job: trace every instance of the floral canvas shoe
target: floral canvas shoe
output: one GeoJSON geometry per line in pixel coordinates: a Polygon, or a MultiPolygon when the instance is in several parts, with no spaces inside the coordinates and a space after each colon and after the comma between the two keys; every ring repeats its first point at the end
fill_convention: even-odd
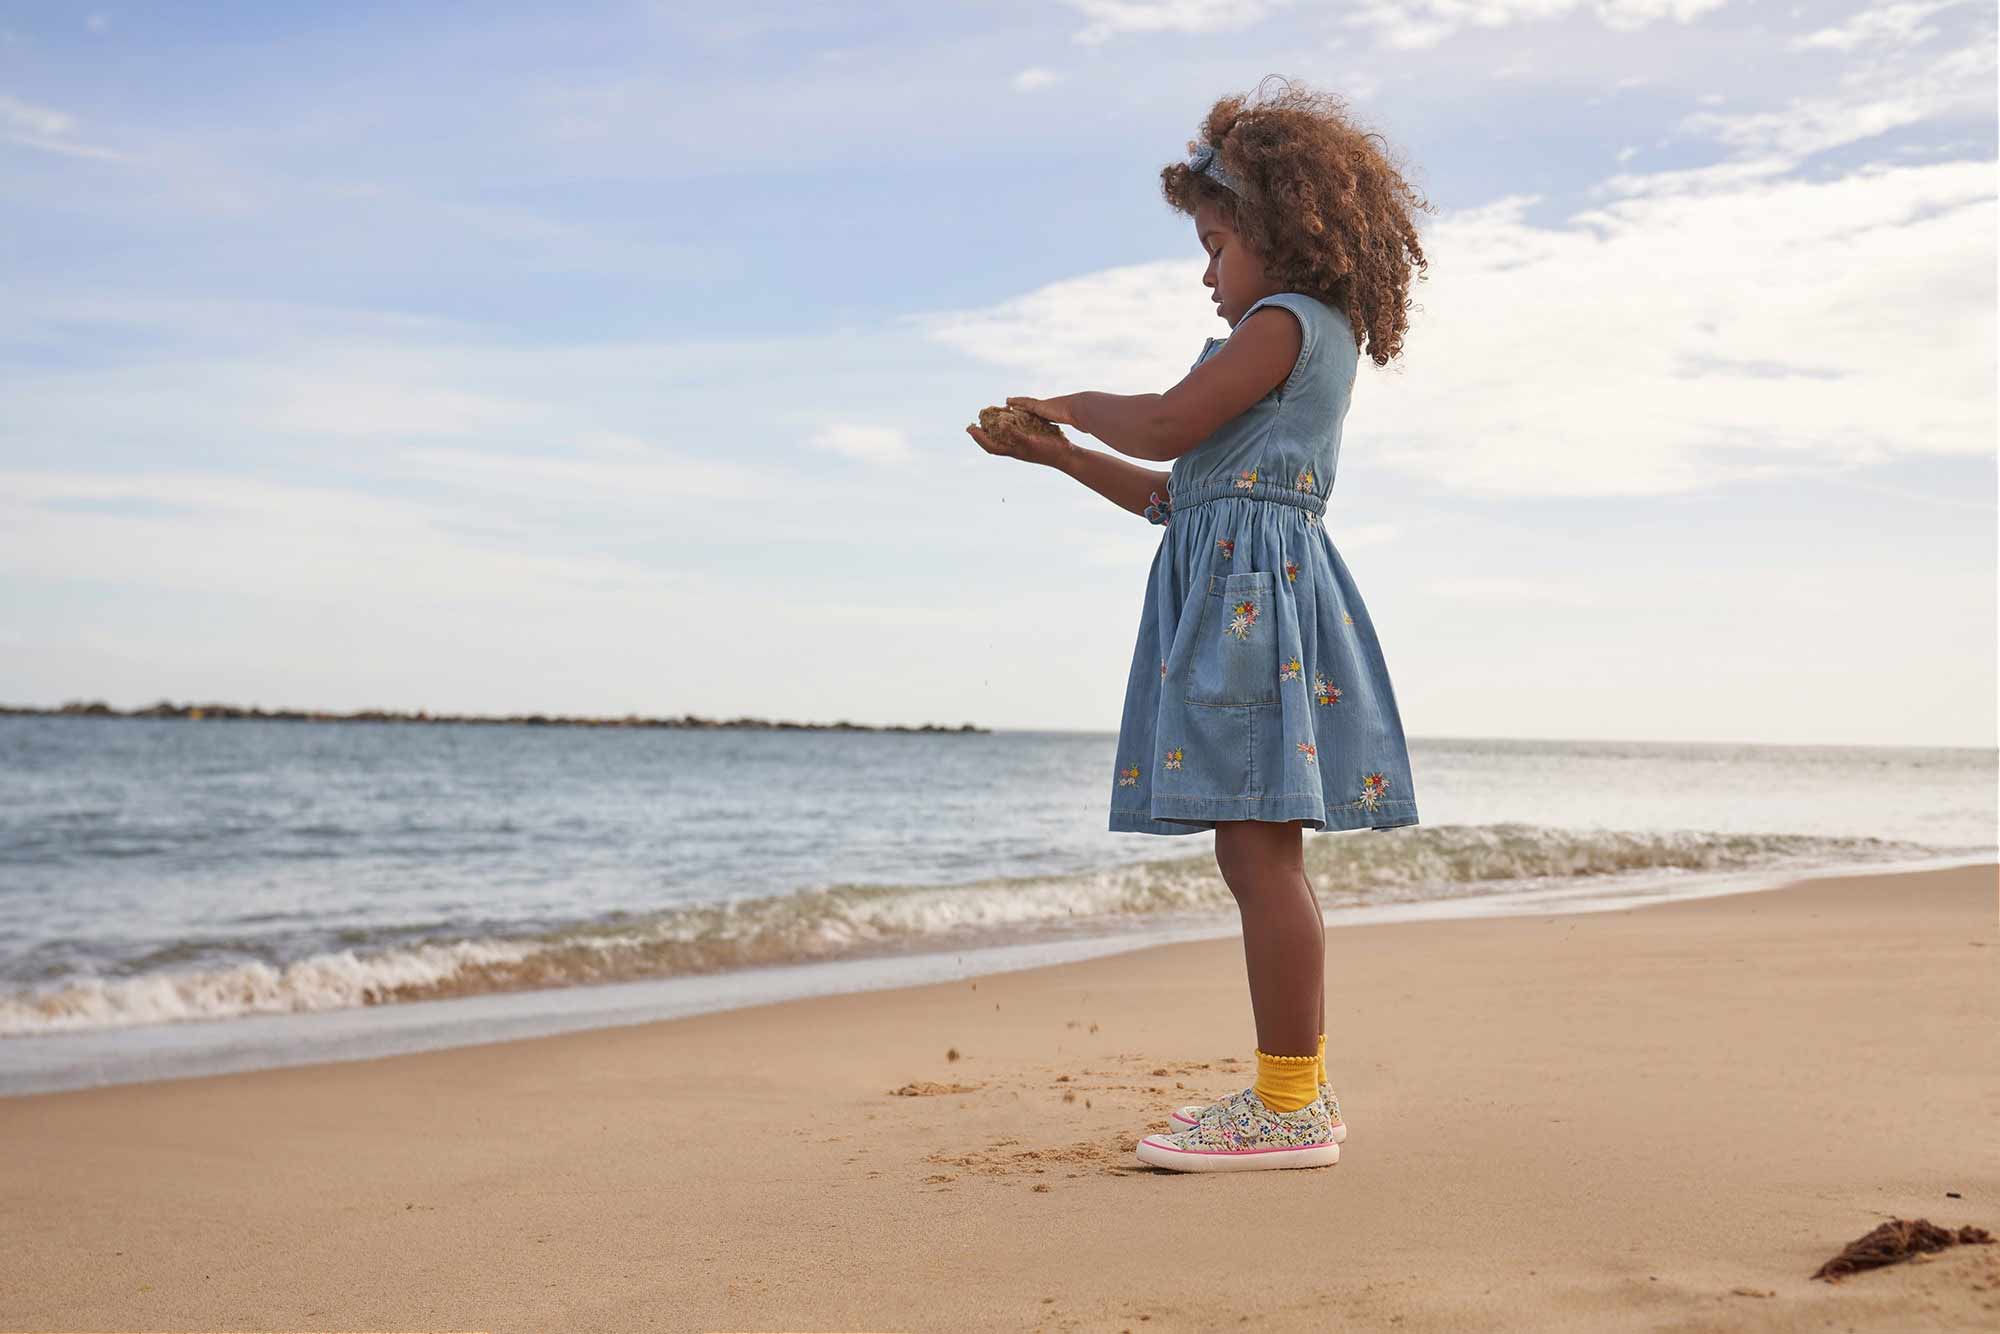
{"type": "MultiPolygon", "coordinates": [[[[1204,1114],[1225,1104],[1229,1098],[1208,1105],[1192,1104],[1181,1106],[1169,1115],[1171,1133],[1184,1130],[1196,1124],[1204,1114]]],[[[1332,1138],[1335,1143],[1344,1143],[1347,1133],[1337,1098],[1329,1086],[1323,1082],[1318,1085],[1318,1096],[1327,1108],[1332,1128],[1332,1138]]]]}
{"type": "Polygon", "coordinates": [[[1242,1091],[1206,1110],[1197,1123],[1177,1132],[1144,1136],[1135,1149],[1140,1162],[1175,1171],[1223,1171],[1318,1167],[1337,1164],[1340,1152],[1324,1102],[1318,1099],[1291,1112],[1274,1112],[1258,1098],[1253,1088],[1242,1091]]]}

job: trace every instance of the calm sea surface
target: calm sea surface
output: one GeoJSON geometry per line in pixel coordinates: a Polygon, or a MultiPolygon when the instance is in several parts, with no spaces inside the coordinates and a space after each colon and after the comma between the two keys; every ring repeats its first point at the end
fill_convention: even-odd
{"type": "MultiPolygon", "coordinates": [[[[1236,930],[1234,905],[1214,868],[1212,833],[1171,838],[1106,832],[1115,735],[1035,732],[953,735],[183,721],[0,717],[0,1094],[368,1055],[630,1022],[804,994],[943,979],[1236,930]]],[[[1989,750],[1411,739],[1419,826],[1305,836],[1306,862],[1330,923],[1626,906],[1649,899],[1743,891],[1815,871],[1944,865],[1995,858],[2000,756],[1989,750]]]]}

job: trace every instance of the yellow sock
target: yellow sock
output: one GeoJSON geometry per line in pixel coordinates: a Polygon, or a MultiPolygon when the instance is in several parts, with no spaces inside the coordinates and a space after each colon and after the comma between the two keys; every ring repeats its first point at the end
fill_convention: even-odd
{"type": "Polygon", "coordinates": [[[1258,1098],[1271,1110],[1281,1112],[1296,1110],[1313,1102],[1318,1096],[1315,1082],[1317,1057],[1309,1055],[1295,1056],[1272,1056],[1257,1049],[1256,1054],[1258,1069],[1254,1090],[1258,1098]]]}
{"type": "Polygon", "coordinates": [[[1326,1035],[1322,1033],[1318,1035],[1317,1074],[1318,1083],[1324,1084],[1328,1082],[1324,1057],[1326,1044],[1326,1035]]]}

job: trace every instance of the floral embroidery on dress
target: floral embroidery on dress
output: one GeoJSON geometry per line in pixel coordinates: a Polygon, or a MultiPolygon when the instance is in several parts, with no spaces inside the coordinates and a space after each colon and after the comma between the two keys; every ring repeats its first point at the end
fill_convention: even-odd
{"type": "Polygon", "coordinates": [[[1165,753],[1164,762],[1164,768],[1171,770],[1179,770],[1183,768],[1183,750],[1178,747],[1165,753]]]}
{"type": "Polygon", "coordinates": [[[1225,538],[1218,538],[1217,543],[1224,557],[1233,559],[1234,548],[1235,544],[1233,539],[1225,538]]]}
{"type": "Polygon", "coordinates": [[[1303,754],[1309,763],[1316,763],[1316,747],[1312,743],[1300,742],[1296,747],[1299,753],[1303,754]]]}
{"type": "Polygon", "coordinates": [[[1118,786],[1136,786],[1138,782],[1139,771],[1138,766],[1134,765],[1119,771],[1118,786]]]}
{"type": "Polygon", "coordinates": [[[1313,473],[1307,468],[1299,472],[1295,483],[1296,489],[1303,491],[1311,491],[1315,481],[1313,473]]]}
{"type": "Polygon", "coordinates": [[[1350,614],[1343,612],[1343,620],[1345,624],[1350,625],[1354,624],[1353,619],[1350,614]]]}
{"type": "Polygon", "coordinates": [[[1375,772],[1364,776],[1362,795],[1347,805],[1356,806],[1371,811],[1376,810],[1381,799],[1389,786],[1388,780],[1382,772],[1375,772]]]}
{"type": "Polygon", "coordinates": [[[1280,681],[1301,679],[1302,663],[1295,657],[1281,665],[1280,672],[1280,681]]]}
{"type": "Polygon", "coordinates": [[[1259,614],[1259,610],[1255,601],[1250,599],[1245,599],[1231,607],[1231,619],[1224,632],[1241,640],[1246,639],[1259,614]]]}
{"type": "Polygon", "coordinates": [[[1294,560],[1286,559],[1284,566],[1284,571],[1288,582],[1296,582],[1299,571],[1297,564],[1294,560]]]}
{"type": "Polygon", "coordinates": [[[1258,479],[1258,473],[1253,469],[1239,471],[1235,484],[1237,489],[1251,490],[1258,479]]]}
{"type": "Polygon", "coordinates": [[[1159,668],[1161,681],[1164,681],[1167,674],[1167,666],[1166,661],[1162,660],[1159,668]]]}
{"type": "Polygon", "coordinates": [[[1314,676],[1314,691],[1315,701],[1320,704],[1334,704],[1341,698],[1342,691],[1331,682],[1316,672],[1314,676]]]}

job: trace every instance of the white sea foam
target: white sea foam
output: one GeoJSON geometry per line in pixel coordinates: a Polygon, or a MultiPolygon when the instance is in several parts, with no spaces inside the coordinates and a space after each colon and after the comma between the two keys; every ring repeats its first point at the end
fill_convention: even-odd
{"type": "MultiPolygon", "coordinates": [[[[583,922],[530,936],[433,940],[317,953],[277,967],[258,961],[189,970],[157,970],[130,977],[73,977],[39,988],[0,995],[0,1036],[10,1037],[257,1014],[316,1011],[499,991],[673,976],[867,955],[1019,941],[1233,915],[1233,898],[1207,853],[1073,874],[926,886],[842,885],[785,894],[682,906],[613,922],[583,922]]],[[[1922,859],[1940,850],[1870,838],[1562,830],[1521,824],[1425,826],[1306,839],[1306,868],[1325,909],[1597,891],[1760,870],[1800,870],[1922,859]]]]}

